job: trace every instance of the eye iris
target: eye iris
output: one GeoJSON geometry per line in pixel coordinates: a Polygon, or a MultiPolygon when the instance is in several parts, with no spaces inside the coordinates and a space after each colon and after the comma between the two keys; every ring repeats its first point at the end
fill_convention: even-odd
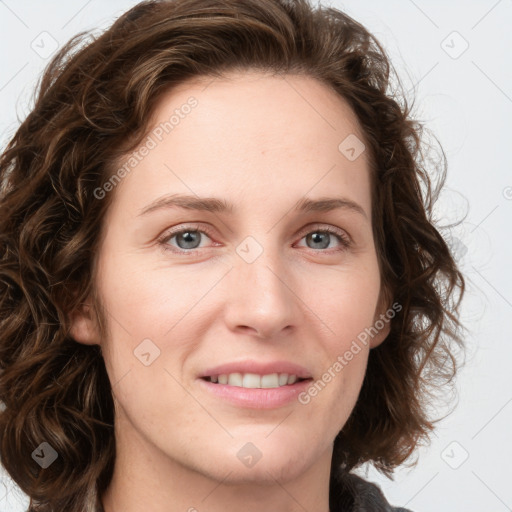
{"type": "Polygon", "coordinates": [[[308,235],[307,238],[308,239],[313,241],[313,243],[321,243],[321,247],[314,247],[312,248],[319,249],[323,249],[327,247],[328,247],[330,234],[329,233],[319,232],[315,232],[308,235]],[[322,241],[322,237],[323,239],[323,244],[322,241]]]}
{"type": "Polygon", "coordinates": [[[199,232],[195,231],[184,231],[176,235],[176,240],[181,249],[192,249],[196,248],[199,244],[200,237],[199,232]],[[185,246],[183,247],[179,242],[180,240],[184,240],[185,246]]]}

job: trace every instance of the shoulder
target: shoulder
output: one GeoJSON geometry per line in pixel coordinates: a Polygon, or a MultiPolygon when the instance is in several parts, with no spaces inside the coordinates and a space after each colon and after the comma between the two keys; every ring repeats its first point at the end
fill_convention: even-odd
{"type": "MultiPolygon", "coordinates": [[[[351,512],[413,512],[405,508],[391,506],[384,496],[381,490],[377,485],[362,478],[352,473],[343,475],[342,479],[333,484],[339,487],[338,492],[331,493],[334,496],[350,495],[351,508],[351,512]]],[[[348,509],[343,507],[341,500],[339,503],[333,503],[334,507],[332,512],[336,512],[348,509]]]]}

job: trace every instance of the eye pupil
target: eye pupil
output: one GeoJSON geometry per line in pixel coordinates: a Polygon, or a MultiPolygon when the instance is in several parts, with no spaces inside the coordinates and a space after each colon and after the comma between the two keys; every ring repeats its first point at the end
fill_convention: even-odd
{"type": "Polygon", "coordinates": [[[195,231],[185,231],[176,235],[176,239],[179,246],[183,249],[191,249],[196,248],[199,242],[199,232],[195,231]],[[179,241],[184,239],[185,247],[182,247],[179,242],[179,241]]]}
{"type": "Polygon", "coordinates": [[[323,249],[329,246],[329,238],[330,234],[329,233],[317,232],[319,231],[309,234],[311,235],[306,236],[315,243],[320,243],[322,247],[314,247],[312,248],[319,249],[317,248],[323,249]],[[322,237],[323,239],[323,244],[322,241],[322,237]]]}

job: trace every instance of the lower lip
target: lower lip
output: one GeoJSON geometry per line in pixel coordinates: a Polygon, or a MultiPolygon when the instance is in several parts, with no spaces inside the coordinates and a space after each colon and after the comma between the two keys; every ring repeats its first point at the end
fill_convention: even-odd
{"type": "Polygon", "coordinates": [[[298,394],[305,390],[311,383],[311,379],[300,381],[290,385],[283,386],[276,388],[246,388],[215,383],[210,382],[203,379],[199,379],[201,385],[207,391],[239,407],[243,407],[257,409],[271,409],[283,406],[288,404],[296,399],[298,394]]]}

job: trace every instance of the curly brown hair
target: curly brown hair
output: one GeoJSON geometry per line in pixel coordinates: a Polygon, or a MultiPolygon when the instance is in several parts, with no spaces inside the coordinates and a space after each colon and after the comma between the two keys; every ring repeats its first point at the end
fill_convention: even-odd
{"type": "Polygon", "coordinates": [[[31,498],[30,511],[92,511],[110,481],[115,461],[114,408],[111,387],[99,346],[82,345],[69,337],[70,317],[90,295],[94,296],[94,312],[104,336],[108,319],[95,290],[95,269],[104,216],[115,195],[112,191],[101,201],[93,193],[112,176],[119,158],[136,147],[145,135],[151,114],[162,95],[193,76],[221,76],[226,71],[260,69],[277,73],[298,73],[318,79],[347,101],[361,124],[371,164],[373,230],[385,294],[403,307],[391,321],[391,330],[385,342],[370,351],[366,375],[355,409],[334,443],[331,477],[369,461],[389,477],[396,466],[406,461],[420,441],[427,440],[434,423],[426,411],[433,394],[454,378],[457,366],[454,350],[461,347],[459,311],[465,281],[432,219],[432,208],[446,175],[446,160],[443,153],[437,188],[428,173],[422,148],[423,125],[413,119],[399,80],[379,42],[363,26],[339,10],[323,6],[312,7],[308,0],[158,0],[141,2],[119,18],[109,29],[89,42],[85,31],[72,38],[50,62],[40,81],[34,106],[0,156],[0,399],[4,406],[0,416],[0,461],[17,484],[31,498]],[[56,461],[44,470],[32,460],[31,452],[45,440],[60,454],[56,461]]]}

